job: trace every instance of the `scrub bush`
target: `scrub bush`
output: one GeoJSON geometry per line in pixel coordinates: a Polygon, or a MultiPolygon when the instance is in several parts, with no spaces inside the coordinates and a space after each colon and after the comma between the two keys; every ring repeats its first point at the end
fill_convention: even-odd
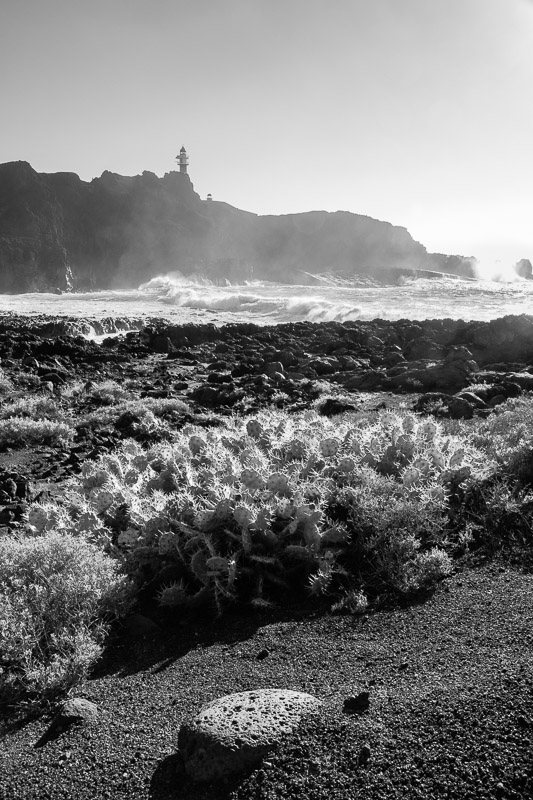
{"type": "Polygon", "coordinates": [[[20,696],[47,696],[64,691],[81,679],[100,654],[107,627],[106,620],[126,609],[128,596],[126,579],[121,575],[116,561],[82,537],[52,531],[35,537],[13,536],[0,538],[0,698],[4,701],[20,696]]]}

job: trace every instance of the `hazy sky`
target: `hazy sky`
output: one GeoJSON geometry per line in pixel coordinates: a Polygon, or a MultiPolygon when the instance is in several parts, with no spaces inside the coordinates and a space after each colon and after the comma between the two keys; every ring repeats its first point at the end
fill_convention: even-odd
{"type": "Polygon", "coordinates": [[[0,161],[25,159],[39,171],[74,171],[87,181],[107,169],[127,175],[149,170],[161,174],[175,168],[174,157],[183,143],[189,152],[191,177],[197,192],[258,213],[282,213],[318,209],[355,211],[405,226],[430,249],[504,259],[533,256],[533,0],[0,0],[0,42],[1,96],[0,161]]]}

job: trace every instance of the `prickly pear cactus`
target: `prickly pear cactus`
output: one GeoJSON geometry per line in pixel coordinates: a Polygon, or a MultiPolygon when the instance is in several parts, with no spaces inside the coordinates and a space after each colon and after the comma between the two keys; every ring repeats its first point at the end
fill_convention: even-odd
{"type": "Polygon", "coordinates": [[[353,458],[349,457],[345,457],[340,460],[338,466],[340,472],[345,473],[349,473],[353,472],[356,468],[356,463],[353,458]]]}
{"type": "Polygon", "coordinates": [[[133,548],[137,543],[139,539],[139,531],[134,528],[128,528],[128,529],[119,533],[117,539],[117,543],[119,547],[124,548],[133,548]]]}
{"type": "Polygon", "coordinates": [[[254,419],[247,420],[246,429],[249,436],[253,438],[258,439],[262,436],[263,432],[263,427],[258,420],[254,419]]]}
{"type": "Polygon", "coordinates": [[[189,448],[192,454],[196,455],[202,452],[207,446],[206,441],[199,436],[194,435],[189,438],[189,448]]]}
{"type": "Polygon", "coordinates": [[[334,457],[337,453],[341,445],[341,443],[337,438],[333,437],[327,437],[329,438],[322,439],[319,444],[320,451],[323,456],[327,458],[334,457]]]}
{"type": "Polygon", "coordinates": [[[261,490],[264,486],[264,482],[261,476],[256,470],[247,468],[242,471],[240,477],[241,482],[250,490],[261,490]]]}
{"type": "Polygon", "coordinates": [[[269,475],[267,479],[266,485],[268,490],[274,493],[283,494],[288,493],[289,487],[287,476],[280,472],[276,472],[269,475]]]}

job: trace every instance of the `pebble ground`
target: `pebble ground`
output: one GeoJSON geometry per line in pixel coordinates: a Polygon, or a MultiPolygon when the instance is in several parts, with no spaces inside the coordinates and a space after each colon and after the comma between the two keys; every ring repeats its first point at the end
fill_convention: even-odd
{"type": "Polygon", "coordinates": [[[297,797],[301,800],[391,800],[395,798],[531,798],[533,794],[533,577],[506,566],[467,568],[439,586],[431,599],[408,608],[377,612],[365,618],[319,614],[305,617],[297,608],[276,617],[237,617],[142,640],[131,639],[123,648],[114,650],[79,694],[98,704],[100,716],[96,725],[74,725],[50,741],[41,741],[50,721],[43,717],[14,727],[6,721],[0,743],[0,800],[270,800],[297,797]],[[325,700],[325,714],[304,724],[297,735],[286,740],[259,768],[231,783],[197,788],[184,778],[176,743],[180,725],[204,703],[224,694],[259,687],[282,687],[310,692],[325,700]],[[369,710],[359,714],[343,713],[343,700],[362,691],[370,691],[369,710]]]}

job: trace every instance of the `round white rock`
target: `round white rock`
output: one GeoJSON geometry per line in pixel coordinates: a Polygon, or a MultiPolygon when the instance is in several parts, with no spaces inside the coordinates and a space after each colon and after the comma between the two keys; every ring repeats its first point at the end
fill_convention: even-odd
{"type": "Polygon", "coordinates": [[[305,715],[318,713],[322,706],[322,701],[309,694],[285,689],[261,689],[227,695],[206,704],[192,720],[181,727],[178,739],[178,746],[183,758],[186,773],[195,781],[212,781],[240,772],[257,764],[284,735],[294,732],[305,715]]]}

